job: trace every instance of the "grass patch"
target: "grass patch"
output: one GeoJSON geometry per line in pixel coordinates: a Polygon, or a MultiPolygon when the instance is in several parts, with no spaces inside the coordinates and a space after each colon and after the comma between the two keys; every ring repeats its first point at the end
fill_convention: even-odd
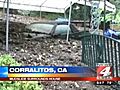
{"type": "MultiPolygon", "coordinates": [[[[38,85],[38,82],[36,81],[0,81],[0,90],[43,90],[43,86],[42,85],[38,85]]],[[[11,57],[13,56],[7,55],[4,55],[0,56],[0,66],[21,66],[21,64],[20,64],[16,61],[14,61],[16,60],[11,57]]]]}

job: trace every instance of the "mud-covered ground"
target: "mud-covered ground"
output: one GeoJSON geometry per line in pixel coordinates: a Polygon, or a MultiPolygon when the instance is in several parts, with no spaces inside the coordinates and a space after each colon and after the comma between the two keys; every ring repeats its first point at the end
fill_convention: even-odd
{"type": "MultiPolygon", "coordinates": [[[[67,41],[62,39],[46,38],[39,38],[36,40],[22,40],[24,41],[20,44],[11,44],[10,43],[9,54],[11,54],[13,58],[15,58],[18,62],[23,64],[24,65],[34,65],[32,66],[41,65],[45,65],[52,66],[50,65],[61,66],[79,66],[83,65],[82,62],[81,56],[82,56],[81,50],[82,46],[81,47],[81,42],[76,40],[70,40],[70,42],[68,43],[65,42],[67,41]]],[[[73,81],[40,81],[39,84],[43,84],[44,86],[44,90],[114,90],[109,88],[112,86],[96,86],[92,83],[91,82],[73,81]]],[[[1,50],[0,53],[1,54],[5,54],[5,51],[1,50]]]]}
{"type": "MultiPolygon", "coordinates": [[[[5,50],[5,23],[4,25],[1,21],[0,26],[0,30],[2,30],[0,33],[0,38],[3,42],[4,44],[0,43],[0,55],[2,55],[6,53],[8,53],[20,63],[21,63],[24,65],[31,65],[35,66],[37,65],[42,66],[46,65],[53,66],[79,66],[83,65],[82,60],[82,49],[81,42],[77,40],[71,40],[67,43],[66,44],[66,40],[62,39],[46,38],[40,38],[32,40],[26,40],[23,35],[22,31],[24,30],[25,25],[21,23],[10,23],[10,36],[9,42],[10,40],[9,48],[9,52],[5,52],[4,50],[5,50]],[[3,30],[4,32],[2,32],[3,30]],[[12,33],[14,34],[11,34],[12,33]]],[[[90,82],[76,81],[39,81],[39,84],[41,84],[44,86],[44,90],[117,90],[110,87],[112,86],[97,86],[90,82]]],[[[22,22],[22,19],[19,20],[15,19],[16,22],[22,22]]],[[[23,18],[24,22],[27,22],[25,18],[24,20],[23,18]]],[[[28,20],[30,20],[31,19],[26,19],[28,20]]]]}

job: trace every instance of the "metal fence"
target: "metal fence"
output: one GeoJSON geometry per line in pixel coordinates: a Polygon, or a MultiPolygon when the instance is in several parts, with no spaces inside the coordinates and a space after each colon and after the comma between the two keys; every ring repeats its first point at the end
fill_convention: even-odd
{"type": "Polygon", "coordinates": [[[88,35],[81,39],[82,41],[82,60],[85,64],[94,69],[96,69],[96,64],[99,63],[111,63],[113,68],[113,76],[116,77],[120,77],[120,42],[112,38],[107,37],[100,35],[90,35],[92,34],[88,35]]]}

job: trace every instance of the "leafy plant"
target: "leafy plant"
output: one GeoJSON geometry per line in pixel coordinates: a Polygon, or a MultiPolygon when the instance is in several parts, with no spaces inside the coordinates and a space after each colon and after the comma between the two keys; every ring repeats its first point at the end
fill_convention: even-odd
{"type": "Polygon", "coordinates": [[[36,80],[36,82],[30,81],[32,82],[26,81],[3,81],[1,82],[0,83],[0,90],[43,90],[43,89],[42,85],[38,85],[36,80]]]}
{"type": "Polygon", "coordinates": [[[20,66],[22,64],[17,63],[11,56],[6,54],[7,55],[2,55],[0,58],[0,66],[20,66]]]}
{"type": "MultiPolygon", "coordinates": [[[[0,81],[0,90],[43,90],[43,86],[42,85],[38,85],[38,82],[36,81],[32,82],[34,81],[0,81]]],[[[4,55],[0,56],[0,66],[9,66],[7,65],[12,66],[19,66],[22,64],[19,64],[16,60],[15,62],[15,58],[14,60],[10,55],[5,54],[7,55],[4,55]]]]}

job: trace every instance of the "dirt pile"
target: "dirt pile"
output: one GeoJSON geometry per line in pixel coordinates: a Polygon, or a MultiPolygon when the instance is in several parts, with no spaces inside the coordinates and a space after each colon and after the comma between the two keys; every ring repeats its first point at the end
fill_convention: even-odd
{"type": "Polygon", "coordinates": [[[79,41],[73,41],[72,39],[72,41],[68,43],[67,44],[65,40],[56,39],[52,38],[39,38],[39,40],[35,41],[37,40],[24,41],[24,43],[18,45],[14,45],[10,48],[11,50],[12,52],[13,50],[12,56],[14,57],[20,62],[24,64],[31,65],[69,65],[67,66],[72,65],[80,65],[81,55],[81,48],[80,44],[81,45],[79,41]]]}
{"type": "MultiPolygon", "coordinates": [[[[26,24],[14,22],[11,22],[10,20],[9,25],[9,38],[8,39],[9,43],[13,44],[11,43],[17,44],[22,43],[22,42],[25,37],[24,33],[26,24]]],[[[4,21],[0,21],[0,45],[2,48],[3,43],[4,45],[6,41],[6,22],[4,21]]]]}
{"type": "MultiPolygon", "coordinates": [[[[10,38],[13,42],[9,44],[9,54],[11,54],[13,58],[17,59],[16,60],[24,65],[37,66],[37,65],[42,66],[46,65],[59,66],[81,66],[82,64],[82,49],[81,42],[77,40],[70,40],[70,42],[68,43],[65,42],[67,41],[62,39],[48,38],[39,38],[36,40],[25,40],[23,35],[22,37],[22,33],[24,30],[25,24],[19,23],[10,23],[10,32],[9,36],[10,38]],[[14,35],[13,31],[14,33],[15,31],[15,37],[13,37],[14,35]],[[16,43],[17,42],[19,43],[16,43]]],[[[43,82],[39,82],[39,83],[44,85],[44,90],[106,90],[106,89],[110,90],[110,86],[105,87],[101,86],[96,86],[92,84],[94,83],[86,82],[75,82],[71,81],[59,82],[54,81],[50,82],[49,81],[45,81],[43,82]]],[[[5,23],[3,23],[1,22],[0,30],[1,30],[0,36],[1,40],[5,41],[5,23]]],[[[3,50],[1,50],[0,53],[0,55],[7,53],[3,50]]],[[[3,44],[3,48],[4,46],[6,44],[3,44]]],[[[1,49],[3,49],[2,46],[1,49]]]]}
{"type": "MultiPolygon", "coordinates": [[[[39,65],[43,66],[46,65],[51,66],[49,65],[56,66],[81,66],[82,63],[80,62],[82,61],[81,56],[82,55],[81,50],[81,42],[76,40],[70,40],[70,42],[68,43],[65,42],[67,41],[62,39],[46,38],[40,38],[36,40],[30,40],[28,41],[24,40],[22,44],[10,44],[10,48],[9,54],[11,54],[13,58],[17,59],[16,60],[24,65],[36,66],[39,65]]],[[[111,87],[96,86],[92,83],[88,82],[83,82],[79,81],[75,82],[71,81],[40,81],[39,83],[44,85],[44,90],[105,90],[110,88],[111,87]]],[[[6,51],[1,51],[0,54],[4,54],[5,52],[6,51]]]]}

